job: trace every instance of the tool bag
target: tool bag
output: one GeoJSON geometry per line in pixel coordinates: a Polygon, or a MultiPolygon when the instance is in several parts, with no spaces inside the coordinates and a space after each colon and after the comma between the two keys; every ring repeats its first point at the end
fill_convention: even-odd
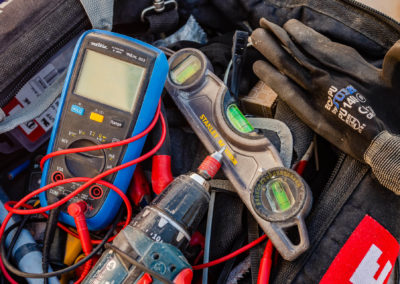
{"type": "MultiPolygon", "coordinates": [[[[273,283],[350,283],[370,283],[374,280],[384,284],[388,279],[390,269],[394,267],[399,250],[400,232],[399,211],[400,197],[380,185],[368,166],[342,153],[336,149],[330,151],[328,144],[319,148],[321,167],[329,168],[329,162],[321,160],[337,160],[336,165],[332,168],[328,178],[327,172],[322,171],[306,176],[314,194],[314,205],[307,220],[307,224],[311,248],[294,262],[280,261],[272,275],[273,283]]],[[[370,63],[381,69],[384,55],[400,37],[400,25],[394,20],[373,9],[354,1],[309,0],[291,1],[270,0],[266,1],[243,1],[233,1],[244,8],[228,15],[249,20],[253,27],[257,27],[261,16],[281,26],[289,19],[296,19],[334,41],[353,47],[370,63]]],[[[228,7],[230,0],[223,3],[214,3],[222,8],[228,7]]],[[[398,280],[398,268],[394,268],[394,274],[398,280]]],[[[399,134],[400,128],[392,129],[395,134],[399,134]]],[[[394,102],[386,101],[387,106],[394,102]]]]}
{"type": "MultiPolygon", "coordinates": [[[[321,280],[325,283],[340,283],[344,282],[365,283],[374,277],[386,282],[393,267],[393,278],[399,277],[396,262],[400,236],[399,212],[400,198],[378,182],[368,166],[342,153],[319,136],[317,142],[319,168],[317,172],[315,163],[310,163],[305,172],[305,177],[313,191],[314,200],[313,207],[307,221],[307,226],[310,238],[310,249],[292,263],[281,259],[275,264],[271,278],[272,283],[317,283],[321,280]],[[381,254],[382,258],[376,257],[381,254]]],[[[339,6],[342,10],[334,10],[338,15],[347,10],[353,11],[349,19],[362,18],[357,21],[375,22],[368,34],[359,25],[360,30],[347,28],[343,20],[328,26],[337,28],[327,33],[316,27],[324,26],[325,18],[329,20],[332,16],[317,14],[306,17],[315,29],[335,40],[355,48],[371,63],[381,68],[383,57],[391,46],[400,38],[398,29],[392,20],[385,21],[370,12],[353,5],[339,6]],[[348,35],[341,38],[341,26],[348,35]],[[378,39],[370,39],[374,33],[378,39]]],[[[282,110],[287,109],[282,102],[278,102],[276,117],[287,123],[294,137],[294,148],[298,150],[298,157],[307,150],[305,146],[299,147],[300,144],[309,145],[302,139],[310,134],[307,125],[282,110]]],[[[221,76],[230,56],[224,56],[229,45],[219,38],[219,43],[213,42],[201,48],[217,69],[216,73],[221,76]]],[[[256,17],[263,17],[281,24],[292,17],[291,10],[270,4],[271,14],[265,13],[256,17]]],[[[218,279],[218,283],[224,283],[219,276],[231,265],[210,270],[211,279],[218,279]]],[[[302,15],[314,9],[298,5],[292,15],[302,15]]],[[[213,239],[224,239],[224,235],[216,229],[213,233],[213,239]]],[[[267,2],[258,2],[261,7],[255,6],[255,11],[266,10],[267,2]]],[[[253,81],[249,65],[245,77],[245,81],[253,81]]],[[[253,19],[249,10],[248,20],[254,21],[254,28],[259,27],[258,19],[253,19]]],[[[213,241],[210,252],[217,251],[218,244],[213,241]]],[[[187,42],[170,47],[177,49],[187,46],[187,42]]],[[[253,63],[258,56],[248,56],[247,60],[253,63]]],[[[247,229],[249,224],[237,219],[247,229]]],[[[249,91],[242,88],[241,95],[249,91]]],[[[298,20],[305,21],[302,17],[298,16],[298,20]]],[[[216,223],[219,216],[215,216],[216,223]]]]}
{"type": "MultiPolygon", "coordinates": [[[[368,166],[343,153],[318,136],[317,151],[318,155],[317,162],[311,162],[303,175],[313,191],[314,201],[312,209],[307,219],[307,226],[310,239],[310,249],[296,260],[291,262],[280,259],[275,263],[271,277],[272,283],[354,283],[371,283],[375,281],[386,283],[393,268],[392,279],[399,279],[398,265],[396,261],[399,249],[400,233],[399,211],[400,197],[380,184],[368,166]]],[[[371,64],[378,68],[382,68],[384,56],[400,37],[400,24],[378,11],[352,0],[270,0],[262,1],[234,0],[222,1],[212,0],[209,5],[215,7],[237,28],[249,24],[252,29],[259,28],[259,22],[262,17],[281,26],[290,19],[296,19],[334,41],[354,48],[371,64]]],[[[304,138],[309,136],[309,128],[291,113],[287,112],[288,106],[278,100],[275,117],[285,122],[292,131],[295,153],[301,157],[306,150],[304,138]]],[[[247,55],[248,65],[243,80],[254,83],[250,70],[252,63],[261,58],[253,54],[247,55]]],[[[248,93],[250,84],[241,86],[240,94],[248,93]]],[[[208,17],[198,14],[196,19],[201,23],[205,23],[208,17]]],[[[391,130],[398,135],[400,130],[398,126],[391,130]]],[[[388,106],[394,101],[385,101],[388,106]]],[[[215,48],[211,54],[217,53],[215,48]]],[[[394,125],[398,121],[391,121],[394,125]]]]}
{"type": "MultiPolygon", "coordinates": [[[[314,204],[307,221],[311,247],[304,255],[292,262],[280,260],[274,264],[271,279],[275,283],[315,283],[324,279],[328,281],[331,274],[346,275],[350,279],[359,267],[363,272],[362,259],[374,256],[375,272],[384,280],[389,277],[386,267],[395,266],[392,255],[397,249],[388,233],[400,242],[400,225],[399,218],[400,198],[380,185],[367,166],[340,152],[322,139],[318,137],[319,171],[315,171],[315,163],[311,163],[304,174],[314,194],[314,204]],[[347,261],[353,256],[346,254],[349,245],[352,252],[357,250],[359,254],[354,263],[347,261]],[[379,232],[378,239],[363,238],[369,232],[379,232]],[[382,246],[382,242],[391,243],[390,247],[382,246]]],[[[255,1],[249,0],[179,1],[180,24],[191,12],[202,26],[206,28],[209,35],[228,34],[202,48],[208,57],[212,57],[220,47],[224,46],[223,66],[218,66],[219,58],[211,62],[217,64],[216,73],[221,76],[229,60],[229,44],[233,29],[245,29],[249,24],[253,29],[258,27],[260,18],[264,17],[282,26],[288,19],[295,18],[335,41],[354,47],[371,63],[381,68],[383,57],[388,50],[400,37],[400,27],[398,23],[375,11],[350,0],[277,0],[255,1]]],[[[47,0],[28,1],[14,0],[2,2],[0,6],[0,83],[0,107],[4,109],[14,98],[24,85],[46,66],[47,61],[84,30],[89,29],[92,25],[82,4],[76,0],[55,1],[47,0]]],[[[145,38],[150,42],[158,37],[148,32],[149,24],[141,21],[141,12],[151,5],[151,1],[136,1],[122,0],[116,2],[112,13],[114,17],[111,23],[115,31],[145,38]]],[[[295,148],[299,145],[303,136],[309,136],[307,126],[297,127],[302,123],[277,110],[286,108],[278,101],[276,116],[285,121],[293,132],[295,148]]],[[[172,143],[186,145],[195,153],[199,144],[185,143],[187,136],[181,129],[185,127],[180,120],[171,136],[172,143]]],[[[179,159],[179,154],[173,154],[174,175],[187,171],[194,162],[191,154],[179,159]]],[[[242,94],[249,92],[249,86],[257,80],[246,68],[244,80],[249,83],[240,90],[242,94]]],[[[239,201],[232,199],[238,215],[238,225],[245,227],[239,201]]],[[[20,136],[2,136],[3,145],[11,145],[10,140],[21,141],[20,136]]],[[[54,71],[48,69],[39,79],[51,78],[44,86],[53,80],[54,71]]],[[[96,23],[110,29],[110,22],[99,17],[96,23]]],[[[220,227],[221,232],[212,237],[224,243],[224,230],[220,227]]],[[[40,80],[32,84],[32,92],[40,90],[40,80]]],[[[229,237],[233,243],[240,230],[236,228],[229,237]]],[[[223,211],[213,224],[219,224],[227,214],[223,211]]],[[[152,25],[157,33],[162,32],[157,21],[152,25]]],[[[218,276],[224,267],[223,265],[211,272],[218,276]]],[[[256,55],[248,58],[247,69],[255,60],[256,55]]],[[[218,252],[212,259],[225,255],[227,251],[218,252]]],[[[34,150],[36,146],[31,146],[29,136],[26,148],[34,150]]],[[[65,69],[59,69],[53,64],[57,74],[61,75],[65,69]]],[[[211,251],[216,251],[219,244],[214,242],[211,251]]],[[[16,148],[5,146],[6,151],[12,152],[16,148]]],[[[306,150],[299,146],[298,157],[306,150]]],[[[364,273],[365,278],[372,273],[364,273]]],[[[227,202],[221,201],[221,207],[227,202]]],[[[15,103],[21,105],[24,101],[15,103]]],[[[191,135],[192,140],[198,140],[191,135]]]]}
{"type": "Polygon", "coordinates": [[[166,5],[163,13],[156,13],[152,0],[133,1],[119,1],[114,6],[114,1],[73,0],[59,1],[41,0],[28,2],[21,0],[9,0],[1,3],[0,8],[0,64],[0,133],[8,133],[0,137],[0,153],[11,153],[22,147],[32,152],[45,142],[49,137],[55,116],[57,105],[56,98],[60,93],[68,64],[73,51],[74,44],[81,33],[90,28],[96,28],[110,30],[114,28],[118,32],[130,35],[135,34],[147,41],[151,42],[158,38],[159,33],[175,31],[178,25],[179,16],[177,10],[177,5],[166,5]]]}
{"type": "MultiPolygon", "coordinates": [[[[2,63],[0,69],[0,105],[2,112],[1,133],[13,130],[6,137],[3,135],[0,151],[4,153],[9,153],[14,151],[22,145],[32,152],[47,139],[55,116],[56,106],[52,104],[60,89],[62,80],[58,80],[63,74],[69,61],[68,55],[64,58],[56,55],[60,50],[83,31],[90,27],[90,23],[81,4],[76,1],[50,1],[42,0],[29,2],[16,0],[17,1],[6,1],[1,4],[0,25],[0,59],[2,63]],[[50,92],[56,95],[50,96],[41,94],[58,83],[57,90],[50,92]],[[48,108],[40,108],[41,102],[45,97],[52,97],[46,103],[48,108]],[[20,118],[24,114],[31,119],[20,118]],[[22,125],[15,129],[18,124],[22,125]]],[[[66,54],[72,54],[73,42],[66,54]]]]}

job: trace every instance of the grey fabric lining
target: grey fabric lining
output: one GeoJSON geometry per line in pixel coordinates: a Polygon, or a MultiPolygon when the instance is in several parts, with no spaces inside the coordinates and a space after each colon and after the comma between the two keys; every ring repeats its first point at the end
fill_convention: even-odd
{"type": "Polygon", "coordinates": [[[15,81],[32,67],[37,67],[37,62],[43,59],[51,49],[56,47],[71,35],[75,35],[80,31],[87,27],[88,22],[80,4],[74,0],[66,0],[64,1],[13,1],[6,8],[13,8],[8,18],[3,17],[4,12],[0,18],[0,51],[0,95],[3,100],[7,95],[8,97],[10,84],[14,88],[15,81]],[[37,3],[46,2],[51,10],[42,19],[32,20],[25,19],[21,27],[18,23],[14,23],[22,33],[16,40],[10,33],[3,33],[3,28],[9,27],[13,23],[12,18],[18,19],[20,16],[20,11],[26,10],[29,15],[34,15],[33,2],[37,3]]]}
{"type": "Polygon", "coordinates": [[[10,116],[5,117],[0,123],[0,134],[7,132],[15,128],[19,125],[26,122],[31,120],[37,117],[47,109],[60,94],[62,90],[67,71],[66,69],[65,71],[58,75],[58,77],[51,86],[48,87],[38,99],[38,100],[33,103],[17,113],[10,116]]]}
{"type": "Polygon", "coordinates": [[[202,44],[207,43],[207,35],[201,27],[196,20],[193,15],[191,15],[184,26],[183,26],[177,31],[171,35],[163,39],[157,40],[152,44],[158,47],[170,45],[182,40],[196,42],[202,44]]]}
{"type": "Polygon", "coordinates": [[[292,134],[293,138],[293,150],[296,155],[293,159],[292,164],[296,164],[303,156],[307,150],[310,144],[313,139],[313,134],[312,130],[297,117],[289,107],[287,104],[282,101],[278,101],[275,117],[274,118],[283,122],[288,126],[292,134]]]}
{"type": "Polygon", "coordinates": [[[93,27],[93,28],[105,30],[111,30],[113,23],[113,16],[114,0],[100,0],[102,1],[94,0],[81,0],[81,2],[93,27]]]}
{"type": "Polygon", "coordinates": [[[3,110],[1,108],[0,111],[0,122],[2,122],[5,118],[6,116],[3,110]]]}
{"type": "Polygon", "coordinates": [[[287,125],[283,122],[275,119],[265,118],[253,118],[249,117],[248,119],[254,128],[271,130],[277,134],[280,140],[280,155],[283,163],[285,167],[290,168],[293,152],[293,139],[292,134],[290,130],[287,125]]]}
{"type": "Polygon", "coordinates": [[[387,188],[391,190],[398,195],[400,195],[400,136],[393,135],[386,131],[383,131],[377,136],[373,140],[364,155],[364,159],[367,164],[371,166],[372,171],[380,183],[387,188]]]}
{"type": "Polygon", "coordinates": [[[211,187],[216,188],[223,189],[228,191],[235,192],[236,194],[236,190],[233,187],[233,186],[229,180],[221,179],[213,179],[209,181],[209,183],[211,187]]]}

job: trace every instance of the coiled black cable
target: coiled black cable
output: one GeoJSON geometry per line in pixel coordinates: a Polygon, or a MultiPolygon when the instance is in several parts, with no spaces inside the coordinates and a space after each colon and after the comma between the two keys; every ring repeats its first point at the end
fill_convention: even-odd
{"type": "MultiPolygon", "coordinates": [[[[112,226],[106,234],[99,245],[94,248],[91,253],[75,264],[63,269],[57,271],[44,273],[29,273],[21,271],[16,268],[6,259],[5,254],[5,240],[10,231],[16,227],[21,223],[19,222],[15,223],[12,225],[5,231],[0,244],[0,255],[4,265],[8,270],[18,276],[26,278],[48,278],[61,275],[69,272],[74,270],[88,261],[96,254],[98,253],[110,237],[115,229],[118,223],[122,216],[122,211],[120,211],[112,226]]],[[[30,220],[27,222],[31,222],[30,220]]]]}
{"type": "MultiPolygon", "coordinates": [[[[44,236],[42,254],[42,269],[44,273],[48,272],[49,264],[49,257],[51,244],[51,240],[53,240],[55,235],[57,223],[58,221],[58,217],[60,213],[61,207],[58,207],[52,210],[51,209],[47,222],[44,236]]],[[[44,284],[48,284],[48,280],[45,276],[44,280],[44,284]]]]}

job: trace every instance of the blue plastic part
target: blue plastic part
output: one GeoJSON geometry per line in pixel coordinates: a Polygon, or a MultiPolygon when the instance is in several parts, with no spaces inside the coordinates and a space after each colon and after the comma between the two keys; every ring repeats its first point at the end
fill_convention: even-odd
{"type": "MultiPolygon", "coordinates": [[[[181,251],[176,247],[171,244],[163,242],[158,242],[148,237],[143,232],[132,227],[133,226],[128,226],[123,233],[125,236],[129,234],[129,239],[127,236],[126,239],[133,250],[140,256],[137,260],[146,267],[161,275],[167,279],[173,281],[183,269],[192,269],[192,268],[181,251]],[[154,256],[156,253],[158,257],[155,261],[154,256]],[[169,268],[173,265],[174,269],[169,268]]],[[[153,279],[152,283],[157,284],[164,283],[157,279],[153,279]]],[[[133,283],[137,284],[141,277],[140,277],[133,283]]],[[[131,267],[130,271],[132,271],[131,267]]]]}
{"type": "MultiPolygon", "coordinates": [[[[148,237],[145,233],[130,226],[120,233],[125,235],[124,241],[129,243],[130,247],[138,257],[135,259],[141,264],[171,281],[173,281],[183,270],[192,268],[181,251],[176,247],[168,243],[162,242],[158,242],[148,237]],[[155,260],[154,255],[159,255],[155,260]]],[[[111,249],[104,253],[83,281],[82,284],[86,284],[93,283],[92,280],[97,279],[99,283],[127,283],[138,284],[145,273],[143,272],[134,278],[133,275],[137,275],[139,268],[132,265],[129,269],[122,263],[120,257],[111,249]],[[113,262],[113,270],[105,269],[113,262]],[[127,279],[129,276],[129,282],[127,279]]],[[[151,284],[162,284],[163,282],[153,277],[151,284]]]]}
{"type": "MultiPolygon", "coordinates": [[[[43,273],[42,264],[42,252],[37,249],[32,249],[32,246],[37,245],[33,237],[27,228],[22,230],[15,244],[11,255],[13,259],[16,263],[19,269],[24,272],[33,273],[43,273]]],[[[5,208],[4,204],[10,200],[0,185],[0,222],[1,224],[9,213],[5,208]]],[[[8,248],[15,233],[17,229],[15,228],[9,234],[5,241],[6,248],[8,248]]],[[[21,220],[18,215],[13,215],[5,228],[9,228],[13,224],[21,220]]],[[[26,278],[27,284],[42,284],[44,279],[26,278]]],[[[59,284],[59,280],[55,276],[48,279],[50,284],[59,284]]],[[[49,267],[49,272],[53,271],[51,267],[49,267]]]]}
{"type": "MultiPolygon", "coordinates": [[[[60,124],[60,120],[72,74],[83,39],[90,33],[95,33],[116,36],[143,46],[151,50],[157,54],[153,69],[144,98],[140,112],[138,116],[136,125],[131,136],[134,136],[144,131],[151,122],[156,111],[169,68],[166,56],[163,52],[149,44],[143,42],[124,35],[122,35],[107,31],[93,29],[86,32],[81,36],[77,43],[73,54],[64,85],[55,122],[47,151],[47,153],[51,153],[55,143],[55,138],[60,124]]],[[[116,192],[110,191],[105,200],[101,208],[95,216],[87,219],[87,223],[89,230],[99,230],[110,224],[116,215],[123,201],[116,192]]],[[[134,165],[118,172],[114,180],[113,184],[125,193],[127,190],[135,169],[137,165],[134,165]]],[[[122,163],[125,163],[139,157],[146,139],[146,136],[136,141],[129,144],[125,153],[122,163]]],[[[61,211],[60,216],[61,221],[75,227],[74,219],[69,215],[61,211]]],[[[49,168],[50,161],[48,159],[44,166],[41,182],[41,187],[46,186],[47,175],[49,168]]],[[[47,206],[47,201],[45,192],[39,194],[40,201],[42,206],[47,206]]]]}
{"type": "Polygon", "coordinates": [[[84,108],[74,104],[73,106],[72,104],[70,111],[77,114],[82,116],[84,114],[85,110],[84,108]]]}

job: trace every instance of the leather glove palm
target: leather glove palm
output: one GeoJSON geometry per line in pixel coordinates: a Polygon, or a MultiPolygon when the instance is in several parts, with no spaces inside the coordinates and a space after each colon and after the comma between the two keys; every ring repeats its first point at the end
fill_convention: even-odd
{"type": "Polygon", "coordinates": [[[399,76],[400,40],[389,50],[384,59],[383,69],[379,69],[365,61],[359,53],[351,47],[334,42],[296,20],[289,20],[282,28],[262,18],[260,22],[261,27],[253,32],[251,37],[254,47],[260,51],[270,63],[259,61],[255,62],[253,68],[256,75],[273,89],[309,127],[346,153],[370,165],[381,184],[400,195],[400,138],[389,133],[400,133],[400,113],[397,109],[400,105],[400,85],[399,76]]]}

